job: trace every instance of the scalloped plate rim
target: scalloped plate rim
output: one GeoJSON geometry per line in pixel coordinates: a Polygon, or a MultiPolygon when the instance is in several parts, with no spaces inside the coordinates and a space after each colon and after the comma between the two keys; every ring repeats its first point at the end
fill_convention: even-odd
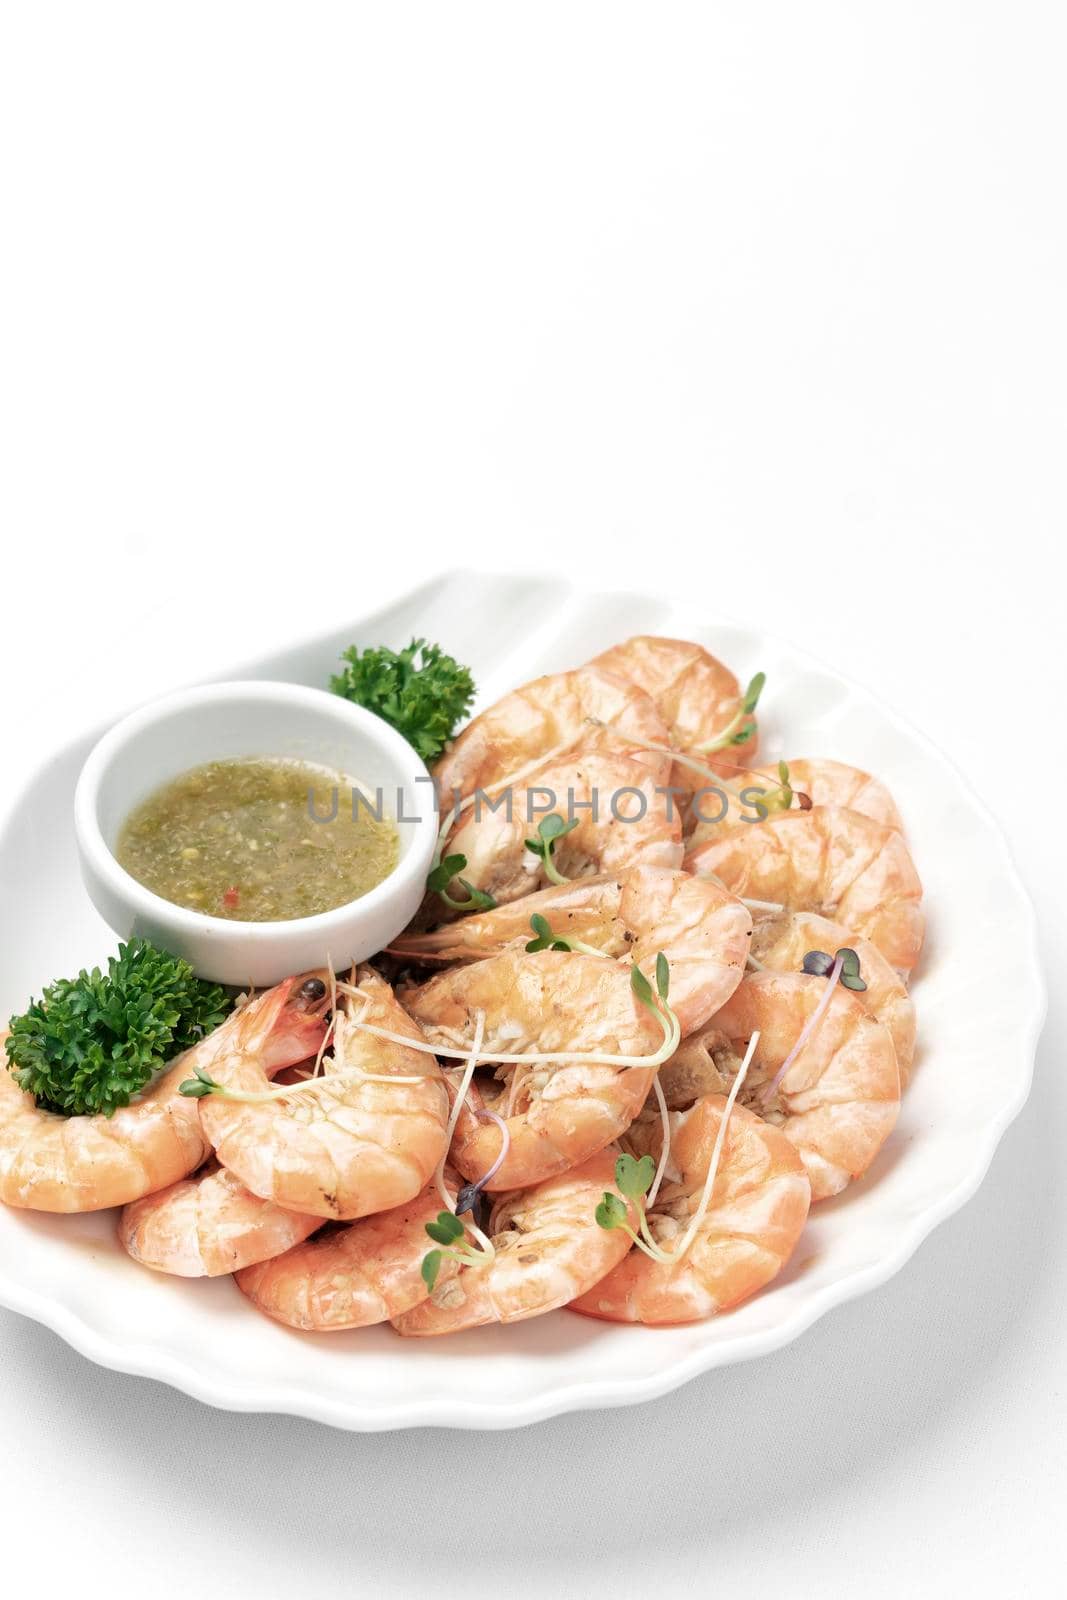
{"type": "MultiPolygon", "coordinates": [[[[438,1395],[376,1409],[281,1382],[235,1389],[231,1383],[216,1382],[169,1348],[110,1338],[60,1300],[27,1288],[0,1265],[0,1304],[49,1328],[79,1353],[107,1369],[164,1382],[213,1407],[237,1412],[289,1414],[352,1430],[374,1432],[422,1426],[493,1430],[530,1424],[572,1411],[639,1404],[659,1398],[705,1372],[775,1352],[799,1337],[826,1313],[884,1284],[908,1262],[935,1227],[962,1208],[983,1182],[1003,1135],[1027,1101],[1032,1083],[1036,1050],[1047,1009],[1047,987],[1041,965],[1036,914],[1016,866],[1004,830],[949,757],[879,695],[787,638],[723,613],[705,614],[694,626],[727,627],[761,638],[870,703],[909,741],[948,772],[999,849],[1005,874],[1025,923],[1027,949],[1020,954],[1031,985],[1028,1014],[1016,1031],[1023,1070],[1013,1094],[1000,1102],[997,1115],[986,1124],[968,1171],[947,1191],[916,1214],[891,1251],[822,1288],[773,1329],[740,1334],[733,1342],[700,1348],[647,1376],[561,1382],[525,1399],[480,1403],[438,1395]]],[[[626,598],[684,613],[686,606],[664,591],[605,590],[596,595],[578,585],[565,584],[568,594],[579,599],[626,598]]],[[[440,584],[464,577],[464,569],[451,569],[389,599],[371,613],[349,619],[353,629],[401,603],[423,597],[440,584]]],[[[277,656],[312,647],[328,630],[320,629],[292,640],[269,655],[247,660],[224,674],[233,679],[260,672],[277,656]]],[[[47,771],[55,755],[41,761],[0,812],[0,842],[28,793],[47,771]]],[[[480,572],[471,577],[519,583],[517,575],[480,572]]],[[[81,743],[84,735],[64,741],[63,751],[81,743]]]]}

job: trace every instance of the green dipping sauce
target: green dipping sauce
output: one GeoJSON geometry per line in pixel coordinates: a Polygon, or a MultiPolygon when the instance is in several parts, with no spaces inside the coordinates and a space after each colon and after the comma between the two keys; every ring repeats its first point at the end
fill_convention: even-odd
{"type": "Polygon", "coordinates": [[[150,890],[174,904],[219,918],[257,922],[287,921],[320,913],[360,898],[390,874],[399,859],[396,823],[374,815],[375,800],[344,774],[297,761],[248,758],[214,762],[192,769],[157,790],[131,812],[121,828],[115,853],[120,866],[150,890]]]}

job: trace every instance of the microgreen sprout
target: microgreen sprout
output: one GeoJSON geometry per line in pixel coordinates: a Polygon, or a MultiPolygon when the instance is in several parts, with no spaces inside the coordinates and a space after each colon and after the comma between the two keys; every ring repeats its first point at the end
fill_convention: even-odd
{"type": "Polygon", "coordinates": [[[496,901],[491,895],[473,886],[467,879],[458,876],[468,864],[465,855],[457,853],[444,857],[430,872],[426,881],[426,887],[432,893],[436,893],[451,909],[462,912],[488,910],[496,908],[496,901]],[[449,893],[449,886],[456,878],[468,896],[465,900],[459,900],[449,893]]]}
{"type": "Polygon", "coordinates": [[[653,1089],[661,1119],[661,1153],[655,1176],[647,1197],[647,1204],[650,1208],[657,1198],[667,1167],[670,1155],[671,1127],[669,1108],[657,1073],[653,1079],[653,1089]]]}
{"type": "Polygon", "coordinates": [[[788,764],[781,759],[778,764],[779,785],[775,788],[763,794],[758,803],[759,810],[766,815],[789,810],[793,802],[794,792],[790,784],[788,764]]]}
{"type": "Polygon", "coordinates": [[[631,970],[631,989],[638,1000],[664,1030],[664,1041],[658,1056],[665,1060],[677,1049],[681,1039],[681,1030],[678,1018],[668,1003],[669,985],[669,964],[665,955],[661,951],[657,956],[655,965],[656,983],[655,995],[649,981],[640,967],[635,964],[631,970]]]}
{"type": "Polygon", "coordinates": [[[179,1091],[183,1096],[194,1098],[203,1098],[211,1094],[222,1092],[222,1087],[200,1068],[195,1068],[195,1077],[182,1082],[179,1091]]]}
{"type": "Polygon", "coordinates": [[[554,933],[546,918],[538,912],[530,917],[530,924],[535,937],[525,945],[525,950],[531,954],[543,950],[570,951],[599,956],[605,953],[578,939],[554,933]]]}
{"type": "Polygon", "coordinates": [[[860,959],[856,951],[849,947],[838,948],[833,957],[822,951],[811,951],[806,954],[802,966],[803,973],[810,975],[828,976],[838,961],[840,962],[839,979],[842,986],[852,991],[861,992],[866,990],[867,986],[861,975],[860,959]]]}
{"type": "Polygon", "coordinates": [[[609,1231],[621,1228],[639,1248],[658,1259],[666,1259],[666,1255],[652,1237],[645,1212],[645,1200],[656,1175],[656,1163],[650,1155],[643,1155],[638,1159],[628,1154],[622,1154],[616,1159],[615,1180],[619,1195],[606,1190],[595,1212],[595,1220],[600,1227],[609,1231]],[[640,1235],[629,1225],[630,1208],[637,1218],[640,1235]]]}
{"type": "Polygon", "coordinates": [[[756,709],[766,681],[766,674],[758,671],[748,684],[736,713],[729,723],[713,738],[695,747],[697,753],[712,754],[720,750],[745,744],[751,740],[755,732],[755,724],[751,719],[756,709]]]}
{"type": "Polygon", "coordinates": [[[484,1259],[484,1252],[478,1250],[467,1240],[464,1225],[453,1211],[441,1210],[435,1222],[425,1224],[425,1231],[439,1247],[428,1252],[421,1263],[421,1277],[431,1293],[436,1284],[442,1263],[445,1259],[454,1259],[464,1265],[476,1264],[484,1259]]]}
{"type": "Polygon", "coordinates": [[[578,826],[578,820],[574,818],[567,822],[557,814],[553,813],[543,818],[539,823],[536,838],[527,838],[525,842],[526,848],[533,854],[541,859],[546,875],[553,884],[562,885],[569,881],[558,869],[554,861],[554,850],[557,842],[578,826]]]}

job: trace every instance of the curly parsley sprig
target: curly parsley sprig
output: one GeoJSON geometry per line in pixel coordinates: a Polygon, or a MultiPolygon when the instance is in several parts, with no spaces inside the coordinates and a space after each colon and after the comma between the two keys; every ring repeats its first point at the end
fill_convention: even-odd
{"type": "Polygon", "coordinates": [[[197,979],[188,963],[135,938],[109,959],[107,972],[82,970],[75,980],[60,979],[47,987],[22,1015],[11,1018],[7,1052],[11,1072],[21,1088],[34,1096],[39,1107],[66,1115],[101,1114],[110,1117],[148,1083],[162,1066],[216,1028],[233,1006],[221,988],[197,979]]]}
{"type": "Polygon", "coordinates": [[[386,647],[360,649],[354,645],[343,653],[344,670],[330,679],[330,690],[380,716],[404,736],[424,760],[436,759],[469,711],[476,690],[471,672],[437,646],[416,637],[399,653],[386,647]]]}

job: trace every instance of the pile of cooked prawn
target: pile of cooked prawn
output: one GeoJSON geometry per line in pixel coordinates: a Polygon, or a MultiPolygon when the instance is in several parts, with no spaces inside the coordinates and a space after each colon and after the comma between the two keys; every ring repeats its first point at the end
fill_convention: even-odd
{"type": "Polygon", "coordinates": [[[302,973],[250,998],[113,1117],[53,1115],[0,1071],[0,1201],[60,1213],[121,1206],[117,1234],[128,1255],[151,1270],[188,1277],[230,1276],[257,1310],[295,1329],[325,1332],[388,1322],[403,1336],[427,1336],[525,1319],[563,1307],[607,1321],[673,1325],[713,1317],[767,1287],[791,1258],[810,1210],[867,1172],[894,1126],[914,1057],[916,1022],[907,984],[923,945],[922,889],[892,796],[872,775],[817,758],[761,768],[755,702],[725,665],[696,643],[637,636],[572,671],[534,680],[474,717],[436,764],[443,819],[438,862],[461,861],[442,893],[440,868],[413,925],[373,962],[346,973],[302,973]],[[546,792],[561,798],[556,824],[533,829],[546,792]],[[508,792],[508,806],[473,803],[508,792]]]}

